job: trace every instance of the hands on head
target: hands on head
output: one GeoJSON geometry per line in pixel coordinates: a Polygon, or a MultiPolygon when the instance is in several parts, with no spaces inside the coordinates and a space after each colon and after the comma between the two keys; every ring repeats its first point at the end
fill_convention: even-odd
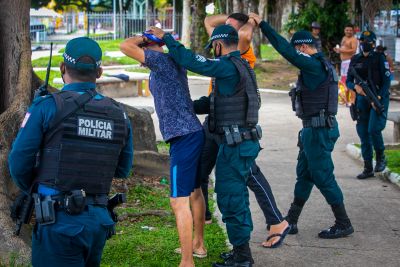
{"type": "Polygon", "coordinates": [[[248,14],[249,18],[249,19],[253,19],[255,21],[256,25],[259,25],[260,24],[262,20],[260,16],[258,14],[254,13],[250,13],[248,14]]]}
{"type": "Polygon", "coordinates": [[[160,39],[162,39],[164,37],[165,33],[163,30],[154,26],[152,26],[145,32],[147,32],[154,35],[155,36],[160,39]]]}

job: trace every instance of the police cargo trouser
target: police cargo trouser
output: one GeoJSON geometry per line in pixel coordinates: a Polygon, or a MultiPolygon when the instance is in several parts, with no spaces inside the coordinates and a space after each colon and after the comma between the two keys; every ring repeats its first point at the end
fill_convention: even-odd
{"type": "Polygon", "coordinates": [[[222,215],[222,219],[226,226],[228,236],[230,243],[234,246],[239,246],[250,241],[250,235],[253,228],[249,204],[249,196],[246,183],[249,175],[250,169],[254,162],[259,152],[260,148],[258,141],[247,140],[236,146],[229,146],[226,144],[220,144],[216,164],[216,180],[215,189],[217,196],[217,201],[218,207],[222,215]]]}
{"type": "Polygon", "coordinates": [[[45,225],[36,225],[32,235],[32,263],[33,267],[90,267],[100,266],[101,257],[106,240],[110,235],[115,223],[111,218],[106,207],[90,205],[87,205],[85,209],[82,213],[75,215],[71,215],[62,209],[56,211],[56,223],[45,225]]]}
{"type": "Polygon", "coordinates": [[[373,156],[373,152],[372,147],[374,147],[375,151],[382,151],[385,149],[383,140],[382,131],[385,127],[389,103],[389,96],[383,98],[379,101],[384,105],[385,109],[385,116],[379,115],[376,112],[371,106],[364,96],[357,95],[356,104],[359,111],[359,118],[357,121],[356,129],[361,142],[361,148],[362,156],[365,161],[372,161],[373,156]]]}
{"type": "Polygon", "coordinates": [[[297,181],[295,185],[294,196],[307,202],[314,184],[317,187],[330,205],[341,204],[343,203],[343,195],[341,190],[336,181],[333,173],[334,167],[331,155],[335,144],[339,136],[338,124],[335,119],[333,128],[324,127],[322,128],[303,128],[299,134],[299,146],[300,148],[296,170],[297,177],[297,181]]]}

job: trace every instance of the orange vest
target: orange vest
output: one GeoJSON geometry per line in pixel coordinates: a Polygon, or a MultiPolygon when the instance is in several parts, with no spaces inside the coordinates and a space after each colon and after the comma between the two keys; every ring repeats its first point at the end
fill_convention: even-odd
{"type": "MultiPolygon", "coordinates": [[[[242,54],[241,55],[242,58],[247,60],[250,66],[250,67],[254,69],[255,64],[256,60],[252,46],[250,46],[248,50],[242,54]]],[[[210,83],[208,91],[208,96],[211,93],[212,89],[212,81],[210,81],[210,83]]]]}

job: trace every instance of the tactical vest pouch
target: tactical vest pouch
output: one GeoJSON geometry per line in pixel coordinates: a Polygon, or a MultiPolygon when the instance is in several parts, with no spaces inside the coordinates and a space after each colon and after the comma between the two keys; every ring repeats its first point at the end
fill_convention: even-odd
{"type": "Polygon", "coordinates": [[[235,144],[236,145],[240,144],[242,141],[242,139],[241,134],[239,130],[238,125],[232,125],[231,127],[232,137],[233,135],[233,140],[235,144]]]}
{"type": "Polygon", "coordinates": [[[82,189],[80,190],[73,190],[66,194],[64,200],[64,208],[66,212],[72,215],[74,215],[79,214],[83,212],[86,206],[86,195],[85,191],[82,189]]]}
{"type": "Polygon", "coordinates": [[[231,132],[229,127],[223,127],[224,134],[226,142],[228,145],[233,146],[235,143],[231,132]]]}
{"type": "Polygon", "coordinates": [[[52,199],[51,196],[45,196],[43,199],[40,194],[33,193],[32,196],[34,200],[36,222],[42,225],[46,225],[55,223],[56,219],[55,212],[54,204],[55,206],[55,200],[52,199]]]}

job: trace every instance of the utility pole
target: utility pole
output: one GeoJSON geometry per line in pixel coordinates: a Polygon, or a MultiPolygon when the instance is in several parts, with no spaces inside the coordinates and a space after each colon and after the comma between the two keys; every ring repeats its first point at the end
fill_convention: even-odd
{"type": "Polygon", "coordinates": [[[90,0],[87,0],[87,37],[89,37],[90,33],[90,21],[89,17],[90,7],[90,0]]]}

